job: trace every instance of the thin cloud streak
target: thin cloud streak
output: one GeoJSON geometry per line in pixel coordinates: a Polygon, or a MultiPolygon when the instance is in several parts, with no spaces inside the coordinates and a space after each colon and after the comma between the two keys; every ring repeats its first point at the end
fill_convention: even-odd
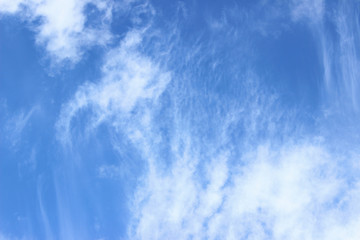
{"type": "MultiPolygon", "coordinates": [[[[316,24],[312,22],[309,24],[312,28],[315,36],[318,40],[320,53],[322,60],[326,102],[328,111],[343,112],[343,114],[348,114],[359,113],[359,94],[360,88],[358,80],[360,76],[359,67],[359,59],[358,55],[359,49],[357,44],[360,40],[360,31],[359,22],[357,18],[359,9],[355,2],[340,2],[335,4],[337,10],[330,11],[325,15],[321,13],[321,19],[316,24]],[[332,26],[336,29],[331,29],[332,26]]],[[[321,5],[325,6],[330,5],[329,2],[325,2],[321,5]]]]}
{"type": "Polygon", "coordinates": [[[8,118],[5,123],[4,126],[3,130],[5,138],[8,142],[11,148],[16,149],[18,145],[21,141],[21,137],[25,129],[34,113],[39,110],[39,106],[35,106],[30,109],[30,110],[26,112],[24,111],[20,111],[19,113],[15,114],[12,116],[8,116],[8,118]]]}

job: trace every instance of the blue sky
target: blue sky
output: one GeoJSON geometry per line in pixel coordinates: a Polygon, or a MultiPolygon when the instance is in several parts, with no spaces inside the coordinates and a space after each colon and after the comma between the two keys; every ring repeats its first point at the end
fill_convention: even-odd
{"type": "Polygon", "coordinates": [[[39,239],[240,239],[248,240],[279,239],[360,239],[360,122],[360,34],[360,1],[293,0],[289,1],[200,1],[30,0],[0,0],[0,240],[39,239]]]}

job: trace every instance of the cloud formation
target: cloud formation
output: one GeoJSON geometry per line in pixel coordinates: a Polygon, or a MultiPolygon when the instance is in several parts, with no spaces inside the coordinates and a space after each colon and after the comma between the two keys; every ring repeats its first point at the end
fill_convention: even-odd
{"type": "Polygon", "coordinates": [[[357,43],[360,41],[360,27],[358,18],[357,18],[359,11],[355,3],[339,3],[337,10],[332,13],[327,20],[335,25],[336,31],[333,36],[325,24],[324,24],[322,29],[318,32],[319,38],[323,40],[321,42],[324,70],[324,75],[328,100],[334,103],[335,111],[344,111],[348,113],[354,112],[359,113],[359,94],[360,86],[358,80],[360,76],[359,67],[360,61],[358,53],[360,49],[357,43]]]}
{"type": "MultiPolygon", "coordinates": [[[[279,108],[277,98],[268,91],[261,89],[260,78],[254,74],[236,78],[244,89],[234,98],[224,102],[221,96],[212,96],[210,89],[192,88],[194,84],[201,84],[208,79],[200,78],[196,69],[204,66],[210,50],[215,44],[199,44],[186,53],[168,50],[172,62],[180,63],[177,70],[170,74],[155,59],[143,53],[141,47],[142,40],[149,31],[134,29],[128,32],[119,46],[108,53],[102,69],[103,75],[99,82],[85,84],[78,89],[73,98],[63,106],[57,125],[58,133],[62,142],[71,145],[72,127],[82,110],[90,110],[88,129],[93,129],[103,123],[110,125],[116,133],[123,133],[134,145],[142,157],[147,170],[130,204],[133,217],[128,229],[128,238],[135,239],[334,239],[358,239],[360,223],[355,215],[360,211],[358,200],[360,181],[356,175],[359,170],[345,154],[340,155],[319,136],[304,133],[296,130],[301,121],[296,119],[297,109],[290,111],[279,108]],[[169,96],[161,98],[166,90],[169,96]],[[185,59],[182,66],[178,59],[185,59]],[[345,174],[351,167],[352,173],[345,174]],[[170,79],[174,84],[170,86],[170,79]]],[[[290,7],[289,17],[294,21],[308,24],[314,32],[321,30],[324,19],[324,1],[294,1],[290,7]]],[[[102,166],[99,170],[101,176],[112,176],[118,173],[119,168],[102,166]]],[[[340,48],[346,58],[341,58],[341,63],[346,64],[346,59],[354,60],[348,46],[343,42],[340,48]]],[[[228,73],[216,75],[216,66],[222,59],[216,59],[209,71],[221,79],[228,73]]],[[[351,75],[345,76],[349,69],[342,65],[341,71],[346,83],[351,75]]],[[[206,84],[213,84],[217,80],[210,79],[206,84]]],[[[153,55],[162,55],[153,48],[153,55]]],[[[351,37],[346,43],[353,43],[351,37]]]]}
{"type": "MultiPolygon", "coordinates": [[[[209,28],[192,38],[183,33],[178,15],[163,29],[158,28],[155,9],[147,2],[134,8],[130,17],[133,24],[115,47],[109,48],[103,59],[100,79],[81,84],[67,101],[63,103],[56,124],[56,136],[65,150],[79,145],[72,143],[83,136],[90,138],[100,126],[105,125],[111,129],[113,149],[119,150],[121,137],[127,139],[141,159],[126,159],[140,162],[145,170],[137,180],[138,185],[128,200],[131,220],[127,227],[129,239],[331,239],[358,239],[360,224],[358,219],[360,186],[358,158],[355,143],[340,151],[332,144],[342,137],[330,135],[330,140],[323,137],[316,128],[307,127],[300,115],[307,111],[296,106],[286,107],[284,98],[269,86],[262,68],[254,64],[251,37],[260,42],[279,37],[289,29],[285,26],[304,25],[314,34],[324,74],[319,81],[324,88],[320,98],[322,110],[337,111],[344,108],[346,113],[358,111],[358,59],[359,25],[356,15],[359,11],[344,3],[339,3],[339,9],[330,14],[333,18],[329,20],[326,13],[327,1],[293,1],[283,7],[275,8],[256,22],[252,22],[265,8],[266,2],[257,3],[252,13],[237,8],[224,10],[220,18],[208,18],[205,25],[209,28]],[[327,20],[336,26],[336,32],[328,33],[327,20]],[[285,19],[286,23],[279,28],[277,24],[285,19]]],[[[77,62],[90,46],[107,44],[111,39],[109,24],[112,18],[112,3],[106,0],[92,1],[88,0],[44,1],[28,0],[8,1],[0,0],[0,12],[7,14],[25,14],[25,19],[33,24],[37,43],[44,46],[49,54],[58,62],[66,61],[77,62]],[[88,24],[86,9],[90,6],[96,9],[101,20],[100,26],[88,24]]],[[[89,226],[71,224],[87,218],[85,211],[75,218],[71,211],[81,204],[79,196],[71,203],[72,196],[80,185],[69,186],[81,167],[66,163],[64,177],[58,172],[54,177],[60,236],[67,239],[90,236],[89,226]]],[[[129,164],[104,163],[100,159],[96,166],[96,178],[112,178],[121,182],[129,164]]],[[[47,211],[41,177],[37,189],[39,215],[47,238],[52,238],[56,233],[47,211]]],[[[8,127],[15,145],[34,110],[16,115],[8,127]]],[[[315,113],[321,128],[336,127],[321,113],[315,113]]],[[[197,27],[191,21],[187,27],[197,27]]],[[[75,162],[79,156],[72,156],[75,162]]]]}
{"type": "Polygon", "coordinates": [[[121,118],[127,118],[132,111],[136,111],[137,105],[146,105],[156,100],[166,87],[170,80],[170,73],[162,70],[160,66],[149,57],[145,56],[137,49],[142,40],[141,31],[135,30],[127,33],[120,46],[110,51],[105,58],[106,59],[102,69],[103,73],[102,79],[97,83],[87,83],[80,87],[76,93],[74,99],[64,105],[57,126],[58,132],[63,143],[71,142],[71,121],[77,115],[80,110],[88,108],[93,112],[93,117],[91,123],[93,128],[110,118],[114,118],[121,121],[121,118]]]}
{"type": "Polygon", "coordinates": [[[136,216],[130,236],[134,239],[166,239],[170,238],[189,239],[324,239],[337,239],[345,233],[347,239],[354,239],[358,238],[356,231],[360,224],[350,211],[359,211],[356,194],[359,190],[359,181],[348,185],[341,173],[341,167],[323,147],[306,144],[279,147],[260,146],[249,153],[235,165],[228,163],[228,154],[221,154],[213,159],[209,159],[204,175],[194,161],[197,156],[192,153],[176,160],[171,167],[164,172],[156,172],[148,175],[144,182],[144,186],[139,191],[134,210],[136,216]]]}
{"type": "Polygon", "coordinates": [[[305,20],[312,22],[310,23],[312,24],[316,24],[322,21],[323,19],[325,5],[325,1],[323,0],[313,0],[315,1],[307,0],[293,0],[295,1],[291,1],[290,6],[291,16],[294,21],[305,20]]]}
{"type": "Polygon", "coordinates": [[[36,43],[44,46],[47,52],[55,63],[66,61],[71,63],[75,63],[79,61],[85,49],[95,45],[104,45],[110,41],[112,37],[109,28],[112,16],[112,2],[105,0],[66,0],[62,1],[50,0],[41,1],[43,0],[18,0],[14,1],[10,0],[0,0],[0,13],[5,14],[18,16],[24,20],[30,22],[36,35],[36,43]],[[98,21],[98,25],[94,26],[87,24],[86,7],[88,6],[94,7],[99,15],[98,21]]]}

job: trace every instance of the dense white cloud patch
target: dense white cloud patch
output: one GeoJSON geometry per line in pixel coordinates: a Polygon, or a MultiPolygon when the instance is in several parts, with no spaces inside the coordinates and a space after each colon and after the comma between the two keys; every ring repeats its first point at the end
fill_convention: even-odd
{"type": "Polygon", "coordinates": [[[20,7],[20,3],[21,5],[23,2],[23,0],[17,0],[11,1],[5,0],[1,0],[0,3],[0,8],[2,12],[10,13],[14,13],[17,12],[20,7]]]}
{"type": "Polygon", "coordinates": [[[110,41],[112,36],[109,30],[109,22],[111,21],[112,7],[112,2],[105,0],[64,0],[60,1],[54,0],[0,0],[0,13],[5,14],[15,14],[26,20],[34,23],[34,30],[36,34],[36,42],[41,45],[44,45],[49,54],[55,62],[61,62],[65,60],[69,61],[73,63],[79,61],[85,49],[90,46],[99,44],[103,45],[110,41]],[[89,5],[93,5],[100,13],[99,22],[97,26],[87,26],[86,22],[87,20],[85,9],[89,5]]]}
{"type": "Polygon", "coordinates": [[[342,168],[339,164],[338,159],[334,159],[324,148],[317,144],[307,143],[276,147],[268,145],[260,146],[247,154],[235,165],[228,163],[229,153],[224,152],[207,161],[205,173],[198,168],[197,154],[191,151],[176,159],[172,166],[165,171],[152,171],[144,180],[144,186],[140,188],[133,209],[136,217],[130,230],[131,239],[170,239],[174,238],[183,239],[342,239],[343,234],[349,239],[357,239],[359,233],[356,230],[360,223],[353,212],[360,212],[360,207],[357,202],[360,183],[358,179],[352,184],[347,183],[342,173],[342,168]]]}

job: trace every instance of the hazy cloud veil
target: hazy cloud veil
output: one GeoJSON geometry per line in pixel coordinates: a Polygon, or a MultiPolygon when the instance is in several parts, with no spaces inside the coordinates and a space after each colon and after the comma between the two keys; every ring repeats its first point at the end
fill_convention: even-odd
{"type": "MultiPolygon", "coordinates": [[[[360,137],[359,111],[360,71],[360,1],[342,1],[302,0],[285,2],[255,1],[224,2],[214,1],[206,7],[207,2],[117,1],[99,0],[35,1],[12,1],[0,0],[1,22],[15,17],[28,26],[34,36],[34,41],[59,72],[74,72],[74,82],[50,79],[72,87],[59,87],[64,95],[54,100],[57,106],[50,124],[52,147],[46,151],[32,147],[33,159],[46,152],[45,168],[40,171],[39,163],[33,167],[35,206],[26,217],[28,223],[20,235],[0,225],[0,239],[260,239],[360,239],[360,137]],[[97,67],[95,77],[81,78],[76,69],[87,69],[86,64],[97,67]],[[71,63],[72,69],[64,67],[64,62],[71,63]],[[97,23],[90,22],[95,15],[97,23]]],[[[22,148],[29,126],[46,115],[47,105],[40,102],[26,110],[9,111],[6,100],[0,107],[7,113],[0,133],[8,136],[7,148],[22,148]]],[[[0,212],[0,224],[8,216],[0,212]]]]}

